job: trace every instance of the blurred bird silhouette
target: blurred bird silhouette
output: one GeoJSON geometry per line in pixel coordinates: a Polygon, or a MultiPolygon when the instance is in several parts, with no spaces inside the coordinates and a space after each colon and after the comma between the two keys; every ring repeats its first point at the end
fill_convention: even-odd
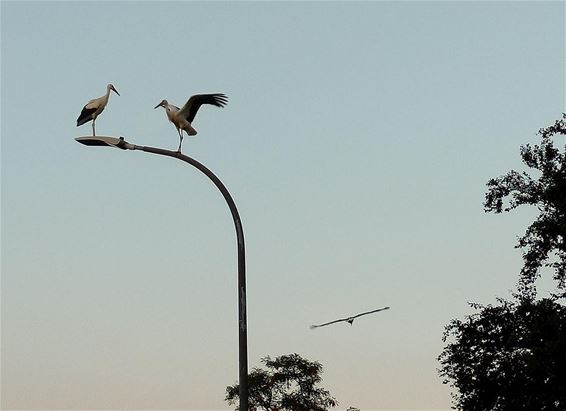
{"type": "Polygon", "coordinates": [[[362,313],[349,317],[332,321],[325,323],[317,325],[312,325],[311,324],[310,329],[321,327],[340,322],[347,322],[351,325],[352,325],[355,319],[362,316],[374,313],[381,311],[390,309],[390,307],[386,307],[378,309],[362,313]]]}

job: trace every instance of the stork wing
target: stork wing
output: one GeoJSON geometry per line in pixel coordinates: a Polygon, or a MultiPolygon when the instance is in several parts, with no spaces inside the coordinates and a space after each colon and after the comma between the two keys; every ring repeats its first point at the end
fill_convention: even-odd
{"type": "Polygon", "coordinates": [[[97,108],[89,108],[87,103],[82,110],[78,118],[77,119],[77,126],[84,124],[89,121],[92,120],[92,114],[96,113],[97,108]]]}
{"type": "Polygon", "coordinates": [[[213,105],[219,107],[224,107],[227,102],[227,98],[224,94],[218,93],[213,94],[204,94],[194,95],[191,97],[180,111],[179,114],[186,118],[189,123],[193,121],[201,105],[206,104],[213,105]]]}
{"type": "Polygon", "coordinates": [[[350,318],[343,318],[345,319],[340,319],[325,323],[317,325],[312,325],[311,324],[310,329],[312,329],[325,326],[336,323],[346,321],[350,318]]]}
{"type": "Polygon", "coordinates": [[[310,329],[312,329],[332,324],[339,322],[352,321],[352,323],[355,318],[365,315],[381,311],[390,309],[390,307],[386,307],[382,308],[366,312],[358,314],[354,316],[336,320],[318,325],[312,325],[311,324],[310,329]]]}
{"type": "Polygon", "coordinates": [[[386,307],[382,308],[366,312],[358,314],[352,317],[352,318],[356,318],[361,316],[373,313],[385,310],[387,310],[391,307],[386,307]]]}

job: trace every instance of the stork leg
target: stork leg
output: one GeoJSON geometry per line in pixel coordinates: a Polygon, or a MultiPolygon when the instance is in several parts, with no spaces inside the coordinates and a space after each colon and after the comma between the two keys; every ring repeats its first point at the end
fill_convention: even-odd
{"type": "Polygon", "coordinates": [[[95,133],[95,119],[93,119],[92,126],[93,132],[93,136],[97,135],[95,133]]]}
{"type": "Polygon", "coordinates": [[[179,152],[181,152],[181,147],[183,139],[182,132],[181,130],[178,130],[179,135],[180,139],[180,142],[177,152],[181,153],[179,152]]]}

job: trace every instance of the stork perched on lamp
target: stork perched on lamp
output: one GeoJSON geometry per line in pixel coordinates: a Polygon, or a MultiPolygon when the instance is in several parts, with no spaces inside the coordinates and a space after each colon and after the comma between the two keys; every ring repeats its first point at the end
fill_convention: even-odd
{"type": "Polygon", "coordinates": [[[310,329],[321,327],[340,322],[347,322],[351,325],[352,325],[355,319],[361,316],[362,316],[374,313],[381,311],[390,309],[390,307],[385,307],[378,309],[362,313],[349,317],[336,320],[321,324],[317,325],[312,325],[311,324],[310,329]]]}
{"type": "Polygon", "coordinates": [[[98,98],[90,100],[84,107],[81,112],[77,120],[77,126],[82,125],[92,120],[93,137],[95,134],[95,122],[96,118],[100,115],[108,103],[110,92],[112,90],[118,95],[120,95],[112,84],[108,84],[106,94],[98,98]]]}
{"type": "Polygon", "coordinates": [[[169,104],[167,100],[163,100],[156,106],[153,108],[163,107],[170,122],[174,124],[178,132],[180,140],[180,143],[177,151],[181,153],[181,147],[183,139],[183,130],[190,136],[194,136],[198,133],[191,125],[201,105],[208,104],[218,107],[224,107],[227,102],[227,98],[224,94],[218,93],[214,94],[201,94],[191,96],[185,105],[181,109],[171,104],[169,104]]]}

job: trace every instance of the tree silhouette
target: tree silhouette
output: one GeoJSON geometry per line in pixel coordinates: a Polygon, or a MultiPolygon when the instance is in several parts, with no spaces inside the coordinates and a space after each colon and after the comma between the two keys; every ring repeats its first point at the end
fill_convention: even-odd
{"type": "Polygon", "coordinates": [[[441,365],[439,372],[445,382],[458,390],[453,396],[456,409],[468,411],[566,411],[566,308],[563,303],[566,295],[566,147],[562,152],[554,146],[552,138],[566,136],[566,114],[553,125],[539,130],[541,144],[521,146],[521,159],[530,169],[537,170],[538,178],[531,177],[527,172],[512,171],[501,177],[489,180],[484,206],[487,212],[509,211],[523,205],[538,207],[539,214],[520,239],[516,247],[522,248],[524,265],[519,274],[519,293],[515,294],[512,301],[498,299],[499,306],[470,304],[477,312],[461,320],[453,320],[445,329],[443,341],[448,343],[438,358],[441,365]],[[536,300],[535,282],[543,266],[553,268],[557,287],[562,293],[553,294],[551,298],[536,300]]]}
{"type": "MultiPolygon", "coordinates": [[[[328,391],[317,386],[321,381],[322,365],[316,361],[311,362],[296,354],[283,355],[272,359],[268,356],[261,359],[267,370],[254,368],[248,377],[249,395],[249,409],[253,411],[258,410],[274,411],[293,410],[323,411],[338,404],[328,391]]],[[[226,387],[226,400],[231,406],[238,401],[239,391],[239,384],[226,387]]]]}
{"type": "Polygon", "coordinates": [[[534,179],[526,172],[520,173],[514,170],[501,177],[489,180],[484,206],[486,211],[498,213],[511,210],[523,205],[537,206],[539,214],[535,221],[528,227],[524,236],[520,237],[517,247],[524,250],[523,255],[524,265],[521,271],[520,284],[524,292],[531,287],[540,274],[539,269],[543,266],[551,267],[554,271],[554,278],[558,283],[558,288],[564,291],[566,287],[566,145],[562,152],[554,146],[552,138],[556,136],[566,136],[566,114],[563,114],[562,119],[556,121],[554,125],[539,130],[540,144],[532,146],[528,144],[521,147],[521,155],[523,163],[532,169],[538,170],[540,176],[534,179]],[[506,197],[510,197],[508,204],[503,201],[506,197]]]}
{"type": "Polygon", "coordinates": [[[458,393],[453,395],[455,406],[460,410],[517,411],[566,411],[566,308],[552,299],[535,300],[530,297],[515,297],[516,301],[499,300],[499,306],[471,304],[479,312],[462,320],[454,320],[447,326],[442,341],[451,340],[438,358],[441,364],[440,375],[445,378],[443,382],[457,389],[458,393]]]}

